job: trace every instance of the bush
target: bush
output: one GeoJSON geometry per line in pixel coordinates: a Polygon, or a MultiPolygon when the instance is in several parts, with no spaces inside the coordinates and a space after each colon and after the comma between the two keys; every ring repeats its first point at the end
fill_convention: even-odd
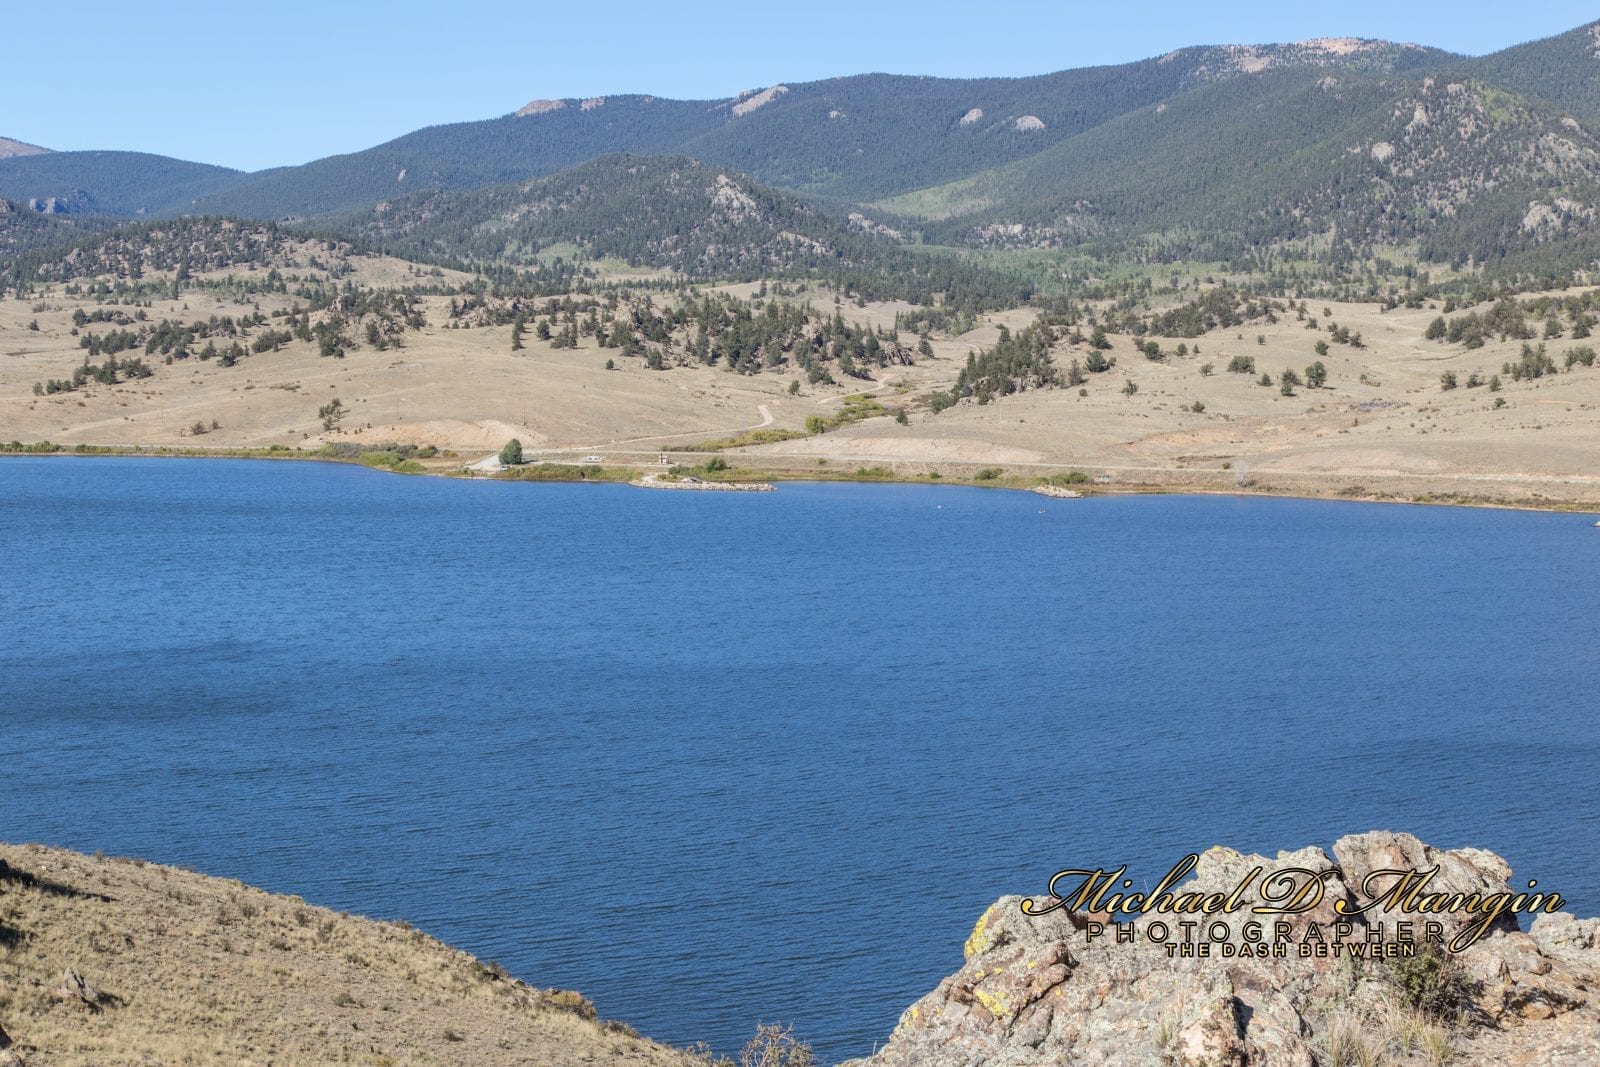
{"type": "Polygon", "coordinates": [[[1394,984],[1405,1003],[1429,1019],[1444,1022],[1456,1022],[1472,1004],[1477,987],[1455,956],[1436,943],[1422,944],[1414,957],[1401,957],[1389,962],[1387,978],[1394,984]]]}
{"type": "Polygon", "coordinates": [[[974,480],[981,481],[992,481],[998,479],[1003,472],[1001,469],[993,468],[982,468],[974,476],[974,480]]]}
{"type": "Polygon", "coordinates": [[[816,1061],[810,1047],[794,1038],[791,1027],[772,1025],[758,1025],[757,1032],[741,1050],[739,1062],[740,1067],[814,1067],[816,1061]]]}
{"type": "Polygon", "coordinates": [[[524,455],[520,440],[513,438],[504,445],[498,455],[499,462],[506,466],[516,466],[524,463],[524,455]]]}
{"type": "Polygon", "coordinates": [[[329,458],[344,459],[356,459],[360,457],[364,450],[362,446],[354,442],[331,442],[322,446],[318,454],[329,458]]]}
{"type": "Polygon", "coordinates": [[[339,398],[335,397],[329,403],[319,407],[317,414],[325,431],[331,431],[339,425],[346,412],[339,398]]]}
{"type": "Polygon", "coordinates": [[[567,1012],[589,1021],[595,1021],[599,1017],[593,1004],[579,993],[568,990],[549,989],[545,991],[545,1002],[559,1010],[567,1012]]]}

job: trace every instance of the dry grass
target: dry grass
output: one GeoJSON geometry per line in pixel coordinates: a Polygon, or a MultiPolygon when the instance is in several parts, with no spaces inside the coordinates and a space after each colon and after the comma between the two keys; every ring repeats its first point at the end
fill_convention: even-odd
{"type": "MultiPolygon", "coordinates": [[[[965,404],[936,416],[926,413],[927,396],[951,383],[969,351],[994,343],[1002,324],[1015,331],[1033,320],[1029,308],[996,313],[962,336],[932,336],[936,359],[877,372],[876,382],[787,390],[793,374],[738,375],[696,366],[655,373],[607,351],[585,337],[576,350],[557,350],[529,335],[524,352],[510,351],[510,327],[446,330],[443,299],[427,301],[429,325],[398,350],[357,349],[344,359],[321,359],[310,344],[295,343],[228,368],[195,360],[157,368],[150,380],[45,397],[32,396],[33,382],[67,375],[83,356],[70,332],[72,309],[96,304],[55,291],[0,303],[0,439],[114,445],[317,448],[326,440],[427,443],[477,459],[515,436],[529,449],[602,454],[609,465],[653,463],[658,449],[692,451],[697,444],[764,428],[769,441],[742,448],[741,466],[797,471],[818,465],[887,466],[899,477],[941,469],[947,478],[994,465],[1018,476],[1071,468],[1112,474],[1119,485],[1409,499],[1448,497],[1464,502],[1600,504],[1600,454],[1592,446],[1592,429],[1600,404],[1600,367],[1488,389],[1439,390],[1442,372],[1491,374],[1519,354],[1519,341],[1493,342],[1476,352],[1429,342],[1422,335],[1438,309],[1381,311],[1377,305],[1312,303],[1315,318],[1362,333],[1366,349],[1336,344],[1320,358],[1312,345],[1327,337],[1294,320],[1222,330],[1184,342],[1200,354],[1153,363],[1134,350],[1132,337],[1111,336],[1118,366],[1078,389],[1037,390],[984,406],[965,404]],[[845,395],[865,388],[889,407],[909,409],[909,425],[871,418],[822,435],[770,440],[838,411],[845,395]],[[1255,383],[1260,371],[1302,370],[1319,357],[1331,372],[1328,387],[1287,397],[1255,383]],[[315,412],[335,395],[351,410],[341,430],[325,435],[315,412]],[[1232,374],[1223,369],[1236,354],[1256,359],[1258,375],[1232,374]],[[220,428],[195,439],[187,428],[216,421],[220,428]],[[1130,378],[1140,386],[1134,396],[1121,389],[1130,378]]],[[[147,309],[152,320],[237,314],[246,309],[197,290],[147,309]]],[[[357,259],[356,282],[397,285],[406,279],[399,261],[357,259]]],[[[839,309],[853,321],[888,328],[903,303],[850,304],[839,309]]],[[[262,297],[263,312],[289,306],[290,298],[262,297]]],[[[1062,346],[1055,355],[1060,366],[1084,354],[1062,346]]],[[[831,313],[831,297],[814,291],[809,298],[831,313]]],[[[1551,342],[1556,358],[1572,341],[1551,342]]],[[[726,287],[747,296],[756,285],[726,287]]]]}
{"type": "Polygon", "coordinates": [[[1363,1008],[1346,1005],[1321,1019],[1313,1042],[1321,1063],[1331,1067],[1439,1067],[1455,1057],[1455,1043],[1448,1029],[1416,1012],[1390,1002],[1382,1002],[1363,1008]]]}
{"type": "Polygon", "coordinates": [[[29,1067],[232,1064],[516,1064],[559,1065],[622,1061],[648,1066],[695,1063],[687,1054],[637,1038],[627,1026],[597,1021],[593,1006],[576,993],[534,989],[408,926],[347,916],[243,885],[136,860],[104,859],[36,846],[0,845],[0,857],[12,870],[0,880],[0,1022],[29,1067]],[[96,1006],[69,1003],[51,995],[68,967],[78,972],[100,992],[96,1006]]]}

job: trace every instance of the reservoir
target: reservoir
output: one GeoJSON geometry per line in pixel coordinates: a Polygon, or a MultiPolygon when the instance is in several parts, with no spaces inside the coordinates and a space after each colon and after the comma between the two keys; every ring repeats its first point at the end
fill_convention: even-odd
{"type": "Polygon", "coordinates": [[[790,1022],[826,1063],[872,1051],[906,1007],[961,964],[961,944],[986,906],[1006,892],[1038,893],[1060,868],[1127,865],[1137,884],[1214,844],[1273,853],[1376,828],[1410,831],[1435,846],[1491,848],[1582,916],[1600,913],[1600,541],[1593,516],[1234,497],[1108,496],[1071,500],[964,487],[786,483],[773,493],[655,493],[618,485],[536,484],[398,477],[351,466],[276,462],[41,457],[0,460],[0,730],[0,839],[148,857],[374,917],[401,918],[536,985],[575,988],[652,1038],[734,1053],[759,1022],[790,1022]]]}

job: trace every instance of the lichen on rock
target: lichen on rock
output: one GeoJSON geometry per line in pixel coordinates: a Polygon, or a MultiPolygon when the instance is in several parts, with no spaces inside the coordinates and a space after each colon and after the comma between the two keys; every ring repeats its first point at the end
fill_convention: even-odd
{"type": "MultiPolygon", "coordinates": [[[[1525,933],[1513,913],[1500,915],[1460,953],[1421,944],[1414,964],[1299,949],[1300,944],[1367,943],[1374,936],[1399,942],[1397,922],[1412,921],[1420,943],[1424,921],[1438,920],[1442,939],[1454,938],[1481,916],[1417,914],[1398,906],[1396,871],[1437,869],[1425,890],[1443,894],[1510,894],[1511,869],[1501,857],[1480,849],[1437,850],[1406,833],[1376,832],[1345,837],[1334,845],[1334,859],[1315,846],[1264,858],[1218,847],[1199,854],[1192,878],[1173,889],[1174,896],[1226,894],[1246,882],[1237,911],[1131,916],[1132,943],[1118,940],[1111,915],[1061,907],[1025,915],[1019,897],[1005,896],[982,914],[964,946],[965,963],[904,1013],[885,1047],[856,1067],[1020,1067],[1043,1063],[1315,1066],[1347,1054],[1400,1063],[1448,1055],[1454,1063],[1600,1062],[1600,1012],[1590,990],[1600,990],[1600,919],[1579,920],[1566,913],[1539,914],[1525,933]],[[1251,910],[1274,893],[1303,884],[1313,871],[1323,888],[1314,905],[1290,915],[1260,915],[1251,910]],[[1193,919],[1213,951],[1208,957],[1168,950],[1183,939],[1178,924],[1193,919]],[[1287,952],[1242,951],[1254,932],[1269,945],[1283,934],[1287,952]],[[1426,1009],[1407,997],[1420,985],[1455,997],[1435,997],[1426,1009]],[[1275,873],[1290,880],[1266,890],[1275,873]]],[[[1058,901],[1035,900],[1035,910],[1058,901]]]]}

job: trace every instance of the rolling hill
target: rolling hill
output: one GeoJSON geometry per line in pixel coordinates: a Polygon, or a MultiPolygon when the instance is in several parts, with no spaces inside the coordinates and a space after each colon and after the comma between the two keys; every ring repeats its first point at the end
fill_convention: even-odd
{"type": "Polygon", "coordinates": [[[929,303],[936,292],[957,303],[992,308],[1028,299],[1029,287],[1015,279],[966,264],[953,257],[921,255],[901,247],[895,231],[859,213],[835,214],[792,194],[765,186],[745,175],[687,157],[612,155],[544,178],[465,192],[427,191],[388,201],[320,225],[365,245],[408,258],[471,267],[493,264],[531,266],[565,250],[592,260],[612,256],[631,265],[672,271],[684,278],[753,280],[763,277],[808,277],[834,280],[860,292],[929,303]]]}

